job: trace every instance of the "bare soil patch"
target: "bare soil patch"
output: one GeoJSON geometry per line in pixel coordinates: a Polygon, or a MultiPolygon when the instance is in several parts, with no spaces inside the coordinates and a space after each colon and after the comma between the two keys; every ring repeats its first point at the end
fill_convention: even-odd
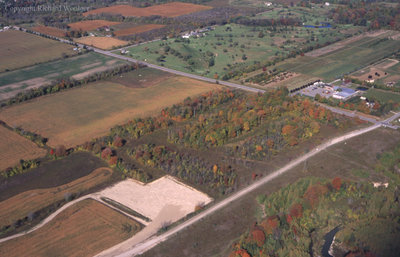
{"type": "Polygon", "coordinates": [[[94,30],[101,27],[109,26],[113,26],[119,24],[120,24],[120,22],[116,22],[104,20],[84,20],[86,21],[81,21],[73,23],[68,24],[68,26],[72,29],[70,30],[75,30],[79,31],[80,30],[85,31],[89,31],[94,30]]]}
{"type": "Polygon", "coordinates": [[[111,127],[125,123],[134,118],[157,114],[163,108],[180,102],[189,96],[193,96],[220,88],[222,86],[182,77],[171,77],[147,88],[129,88],[123,85],[107,81],[97,82],[84,87],[72,89],[55,94],[42,97],[17,105],[0,110],[0,119],[14,126],[20,126],[26,130],[37,133],[49,139],[48,145],[53,147],[62,144],[68,147],[74,146],[97,137],[106,135],[111,127]]]}
{"type": "Polygon", "coordinates": [[[36,27],[32,27],[32,30],[40,33],[52,36],[59,37],[63,37],[66,35],[66,31],[63,30],[55,27],[45,26],[34,26],[36,27]]]}
{"type": "Polygon", "coordinates": [[[65,55],[71,56],[77,54],[73,50],[73,46],[32,34],[19,31],[9,30],[0,33],[0,72],[8,70],[12,70],[20,68],[61,58],[65,55]]]}
{"type": "Polygon", "coordinates": [[[31,141],[4,127],[0,125],[0,170],[4,170],[9,167],[17,165],[21,159],[29,160],[39,158],[45,156],[47,152],[45,149],[40,148],[35,144],[31,141]]]}
{"type": "Polygon", "coordinates": [[[119,14],[125,16],[135,16],[139,17],[157,15],[167,17],[175,17],[187,14],[204,10],[212,9],[212,7],[208,6],[193,4],[190,3],[174,2],[142,8],[139,8],[128,5],[118,5],[107,7],[97,9],[86,12],[82,15],[87,16],[93,14],[108,13],[115,14],[119,14]]]}
{"type": "Polygon", "coordinates": [[[87,199],[77,203],[62,212],[53,220],[41,228],[29,234],[5,242],[0,245],[0,255],[12,257],[27,256],[58,256],[92,256],[97,253],[129,238],[141,229],[141,225],[133,220],[96,201],[87,199]]]}
{"type": "Polygon", "coordinates": [[[82,37],[74,40],[76,41],[76,42],[87,45],[106,50],[112,49],[112,48],[126,45],[130,42],[122,40],[110,37],[94,37],[88,36],[90,37],[82,37]]]}
{"type": "Polygon", "coordinates": [[[14,196],[4,201],[0,202],[0,227],[7,225],[11,225],[14,221],[25,217],[32,213],[48,206],[74,194],[85,191],[89,189],[105,182],[111,177],[112,170],[108,168],[98,168],[88,175],[67,184],[51,188],[30,190],[14,196]]]}
{"type": "Polygon", "coordinates": [[[147,25],[142,25],[136,26],[129,28],[119,30],[114,32],[115,36],[119,37],[120,36],[125,36],[137,34],[144,32],[154,30],[152,29],[157,29],[165,27],[165,25],[157,24],[145,24],[147,25]]]}

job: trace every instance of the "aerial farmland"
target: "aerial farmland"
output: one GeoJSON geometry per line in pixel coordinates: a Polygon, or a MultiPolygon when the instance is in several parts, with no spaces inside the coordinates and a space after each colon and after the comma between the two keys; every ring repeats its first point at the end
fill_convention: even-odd
{"type": "Polygon", "coordinates": [[[130,256],[157,257],[176,256],[277,257],[298,256],[345,257],[398,256],[399,246],[398,202],[400,174],[400,3],[388,0],[373,1],[203,0],[168,1],[162,0],[116,2],[111,0],[46,2],[38,0],[33,4],[28,1],[0,1],[0,191],[0,256],[130,256]]]}

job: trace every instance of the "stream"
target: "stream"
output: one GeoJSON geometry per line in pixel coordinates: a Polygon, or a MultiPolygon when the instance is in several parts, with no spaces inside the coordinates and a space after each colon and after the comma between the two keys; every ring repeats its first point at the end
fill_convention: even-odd
{"type": "Polygon", "coordinates": [[[322,248],[321,255],[322,253],[322,257],[333,257],[333,256],[329,254],[329,250],[335,235],[340,229],[340,227],[338,226],[326,234],[324,237],[325,242],[322,248]]]}

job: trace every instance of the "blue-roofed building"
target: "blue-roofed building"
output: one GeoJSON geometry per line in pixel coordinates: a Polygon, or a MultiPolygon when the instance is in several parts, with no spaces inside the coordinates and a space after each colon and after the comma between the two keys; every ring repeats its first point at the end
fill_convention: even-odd
{"type": "Polygon", "coordinates": [[[348,100],[350,98],[356,95],[357,93],[357,91],[350,88],[342,87],[335,86],[334,88],[335,92],[332,97],[338,99],[344,100],[348,100]]]}

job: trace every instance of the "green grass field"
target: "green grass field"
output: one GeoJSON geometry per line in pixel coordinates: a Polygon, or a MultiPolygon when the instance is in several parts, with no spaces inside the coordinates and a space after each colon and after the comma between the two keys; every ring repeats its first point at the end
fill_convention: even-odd
{"type": "Polygon", "coordinates": [[[391,100],[392,101],[395,103],[400,103],[400,94],[398,93],[387,91],[386,91],[372,88],[368,90],[365,95],[368,98],[372,98],[376,99],[381,102],[387,102],[391,100]]]}
{"type": "Polygon", "coordinates": [[[264,27],[254,27],[232,24],[222,26],[218,26],[212,31],[207,32],[206,36],[198,38],[192,37],[187,41],[180,38],[154,42],[129,48],[129,53],[133,58],[146,61],[178,70],[197,74],[213,78],[216,72],[220,78],[225,74],[229,72],[232,68],[243,67],[259,62],[271,60],[276,56],[286,55],[293,51],[300,49],[309,45],[320,45],[338,38],[344,38],[344,33],[339,33],[339,29],[311,29],[300,27],[290,27],[286,30],[278,28],[277,31],[269,31],[264,27]],[[215,61],[212,64],[211,58],[215,61]]]}
{"type": "Polygon", "coordinates": [[[294,60],[290,60],[277,66],[281,69],[288,70],[314,76],[330,81],[360,69],[366,66],[376,62],[385,57],[399,50],[400,50],[400,46],[399,41],[393,40],[388,40],[378,37],[366,37],[351,43],[338,50],[326,54],[319,57],[308,57],[310,56],[299,57],[294,60]]]}
{"type": "Polygon", "coordinates": [[[118,59],[91,52],[89,53],[61,60],[39,64],[34,66],[0,74],[0,99],[7,99],[26,89],[39,87],[48,84],[57,79],[71,77],[78,79],[80,79],[93,73],[100,72],[127,63],[118,59]]]}

